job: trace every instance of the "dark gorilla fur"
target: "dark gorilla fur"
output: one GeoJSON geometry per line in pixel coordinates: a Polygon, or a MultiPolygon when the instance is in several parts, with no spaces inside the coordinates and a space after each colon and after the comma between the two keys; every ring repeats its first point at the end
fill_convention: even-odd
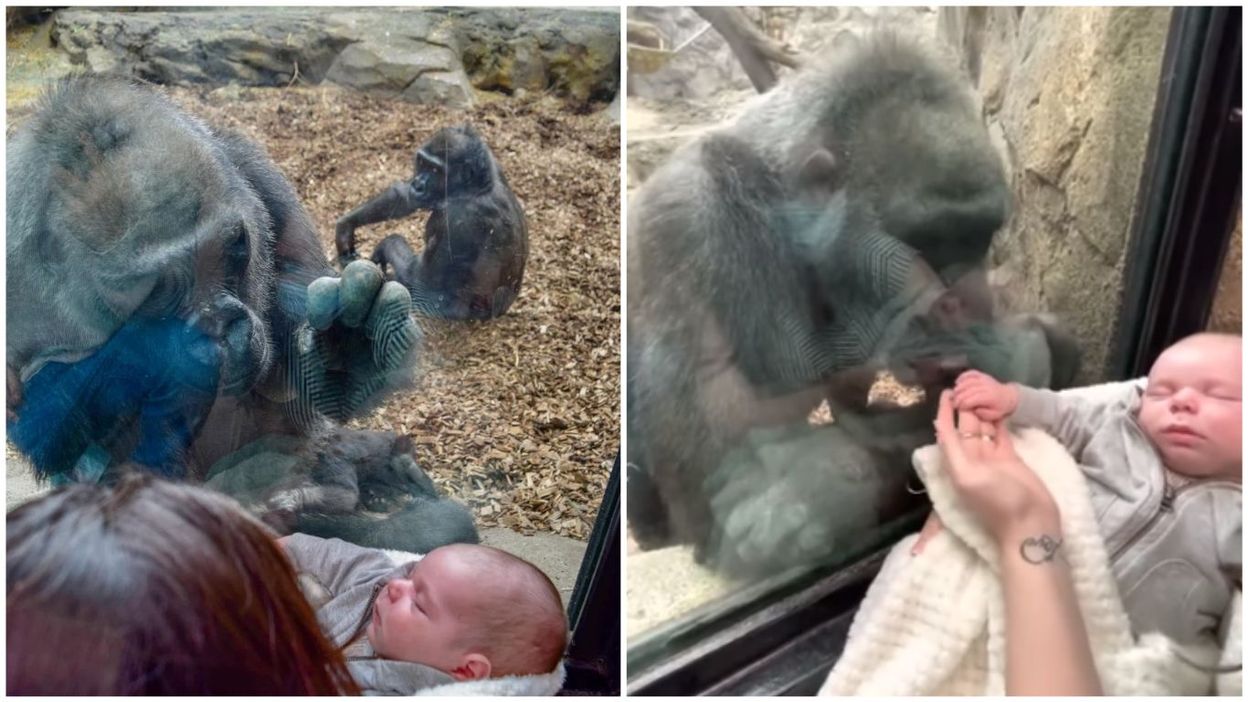
{"type": "MultiPolygon", "coordinates": [[[[258,146],[240,135],[211,129],[151,89],[117,80],[83,75],[61,81],[7,145],[7,371],[8,387],[10,435],[32,459],[37,477],[58,481],[111,479],[124,469],[144,469],[172,477],[203,477],[214,464],[263,437],[287,436],[316,457],[347,444],[366,454],[373,445],[363,434],[335,434],[335,423],[359,413],[411,378],[420,332],[410,317],[410,298],[400,285],[384,283],[377,267],[362,261],[339,278],[323,254],[315,228],[292,187],[258,146]],[[320,310],[320,321],[309,324],[309,307],[320,310]]],[[[355,480],[356,461],[336,461],[332,480],[355,480]]],[[[353,499],[309,503],[301,509],[354,508],[353,499]]]]}
{"type": "Polygon", "coordinates": [[[359,226],[405,217],[420,209],[431,211],[425,230],[424,248],[417,258],[403,236],[392,235],[380,242],[371,259],[383,267],[390,266],[396,279],[410,290],[416,312],[427,316],[458,320],[485,320],[503,315],[518,296],[528,255],[528,234],[524,213],[490,149],[470,125],[440,129],[414,154],[414,175],[409,182],[398,183],[339,219],[335,238],[341,260],[355,257],[354,230],[359,226]]]}
{"type": "MultiPolygon", "coordinates": [[[[730,573],[756,577],[849,555],[885,522],[916,506],[904,489],[912,449],[929,442],[937,390],[964,367],[979,367],[1002,378],[1019,366],[1013,328],[1031,330],[1031,323],[996,324],[983,263],[994,234],[1007,217],[1010,196],[1002,169],[966,83],[936,49],[893,33],[879,32],[859,42],[844,45],[749,105],[737,119],[680,149],[645,184],[630,206],[628,342],[629,525],[643,547],[692,542],[698,559],[730,573]],[[867,392],[878,369],[926,386],[928,401],[911,408],[867,405],[867,392]],[[814,427],[806,417],[826,399],[836,422],[814,427]]],[[[1045,347],[1039,355],[1052,365],[1044,329],[1026,338],[1045,347]]],[[[1069,377],[1070,368],[1044,368],[1040,377],[1069,377]]]]}

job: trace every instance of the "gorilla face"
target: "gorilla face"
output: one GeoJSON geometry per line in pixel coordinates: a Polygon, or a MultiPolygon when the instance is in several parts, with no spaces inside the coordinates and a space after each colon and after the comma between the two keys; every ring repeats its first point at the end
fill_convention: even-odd
{"type": "Polygon", "coordinates": [[[444,207],[447,198],[468,195],[477,195],[492,188],[493,180],[490,165],[491,157],[483,141],[468,124],[439,130],[415,154],[415,171],[412,183],[412,191],[415,206],[421,209],[439,209],[444,207]]]}
{"type": "MultiPolygon", "coordinates": [[[[172,217],[166,225],[170,232],[190,232],[188,255],[173,259],[159,272],[159,281],[136,314],[151,317],[175,316],[216,344],[214,349],[204,350],[205,360],[214,356],[220,364],[220,393],[237,396],[249,391],[270,372],[274,354],[269,341],[272,337],[268,319],[274,293],[273,288],[272,233],[259,197],[243,182],[221,184],[229,196],[217,198],[213,207],[193,208],[196,219],[172,217]]],[[[221,173],[233,175],[232,171],[221,169],[221,173]]]]}
{"type": "Polygon", "coordinates": [[[853,243],[834,248],[829,264],[855,270],[862,283],[832,286],[835,301],[844,308],[847,289],[858,292],[863,301],[858,323],[874,341],[869,355],[901,376],[924,385],[943,384],[974,362],[971,352],[991,336],[991,303],[983,266],[992,238],[1007,219],[1011,196],[1002,166],[965,86],[941,83],[938,90],[898,90],[895,96],[878,100],[848,123],[836,138],[826,137],[826,150],[836,155],[837,168],[819,167],[815,173],[839,192],[827,200],[829,213],[821,219],[840,223],[839,240],[853,243]]]}

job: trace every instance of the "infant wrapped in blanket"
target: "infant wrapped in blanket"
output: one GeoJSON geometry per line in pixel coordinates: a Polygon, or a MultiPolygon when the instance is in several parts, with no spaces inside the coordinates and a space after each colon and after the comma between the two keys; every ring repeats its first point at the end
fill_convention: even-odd
{"type": "Polygon", "coordinates": [[[562,660],[567,638],[567,625],[558,591],[547,577],[532,564],[499,550],[479,545],[456,544],[435,549],[423,557],[364,548],[338,540],[295,534],[280,540],[316,613],[321,629],[334,644],[343,648],[351,674],[366,694],[411,695],[553,695],[563,686],[562,660]]]}
{"type": "MultiPolygon", "coordinates": [[[[1223,660],[1237,661],[1240,649],[1239,592],[1241,508],[1238,420],[1232,437],[1224,427],[1198,461],[1191,461],[1161,438],[1157,450],[1149,450],[1151,435],[1179,422],[1215,435],[1202,421],[1231,406],[1238,415],[1238,381],[1221,378],[1238,367],[1238,340],[1200,338],[1196,345],[1180,343],[1164,354],[1150,374],[1150,392],[1141,397],[1139,383],[1119,384],[1061,394],[1025,390],[1015,404],[1026,423],[1046,425],[1080,458],[1080,466],[1063,446],[1038,430],[1024,430],[1013,442],[1020,456],[1044,482],[1060,507],[1066,540],[1063,546],[1105,691],[1114,694],[1204,694],[1210,690],[1220,642],[1223,660]],[[1149,416],[1150,402],[1178,418],[1149,416]],[[1229,358],[1211,364],[1208,356],[1222,353],[1229,358]],[[1190,475],[1173,477],[1172,465],[1190,475]],[[1201,369],[1216,369],[1209,379],[1201,369]]],[[[1003,694],[1003,600],[992,545],[973,517],[958,504],[935,446],[915,453],[914,462],[947,529],[930,542],[920,557],[910,557],[911,538],[895,547],[863,603],[843,655],[821,691],[826,694],[1003,694]]],[[[1218,678],[1219,688],[1239,688],[1239,673],[1218,678]]],[[[1176,432],[1179,444],[1188,445],[1187,432],[1176,432]]]]}

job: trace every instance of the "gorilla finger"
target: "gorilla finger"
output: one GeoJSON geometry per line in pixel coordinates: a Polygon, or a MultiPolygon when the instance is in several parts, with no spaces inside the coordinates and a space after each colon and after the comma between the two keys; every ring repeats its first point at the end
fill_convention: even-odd
{"type": "Polygon", "coordinates": [[[293,391],[293,399],[286,410],[297,427],[308,430],[317,425],[319,413],[337,419],[342,419],[342,393],[338,383],[333,382],[328,376],[329,364],[324,346],[319,341],[310,324],[296,331],[294,341],[295,347],[294,362],[289,365],[288,382],[293,391]]]}
{"type": "Polygon", "coordinates": [[[384,277],[379,267],[371,261],[357,260],[347,265],[343,270],[340,297],[340,318],[343,324],[349,327],[359,327],[366,319],[376,297],[384,282],[384,277]]]}
{"type": "Polygon", "coordinates": [[[320,331],[327,329],[331,325],[340,305],[340,279],[332,277],[320,277],[308,284],[307,297],[307,315],[309,325],[314,329],[320,331]]]}
{"type": "Polygon", "coordinates": [[[402,284],[392,281],[384,284],[374,303],[366,321],[365,333],[372,342],[373,360],[378,369],[390,369],[400,367],[421,337],[420,328],[411,316],[412,303],[410,293],[402,284]]]}
{"type": "Polygon", "coordinates": [[[340,255],[337,257],[336,262],[337,268],[341,271],[345,269],[349,264],[359,259],[359,253],[352,251],[340,255]]]}

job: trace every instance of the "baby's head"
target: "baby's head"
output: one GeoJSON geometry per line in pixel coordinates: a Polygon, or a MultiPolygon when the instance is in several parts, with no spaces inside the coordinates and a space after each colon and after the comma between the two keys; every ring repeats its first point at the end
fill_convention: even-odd
{"type": "Polygon", "coordinates": [[[1139,412],[1139,423],[1161,455],[1166,466],[1175,472],[1190,477],[1240,480],[1242,476],[1242,338],[1224,334],[1202,333],[1187,337],[1163,351],[1151,369],[1139,412]]]}
{"type": "Polygon", "coordinates": [[[566,644],[567,625],[558,590],[538,568],[516,556],[485,546],[457,544],[435,549],[411,567],[406,577],[393,579],[384,586],[376,600],[366,636],[380,657],[425,664],[443,671],[460,680],[550,673],[561,659],[566,644]]]}

